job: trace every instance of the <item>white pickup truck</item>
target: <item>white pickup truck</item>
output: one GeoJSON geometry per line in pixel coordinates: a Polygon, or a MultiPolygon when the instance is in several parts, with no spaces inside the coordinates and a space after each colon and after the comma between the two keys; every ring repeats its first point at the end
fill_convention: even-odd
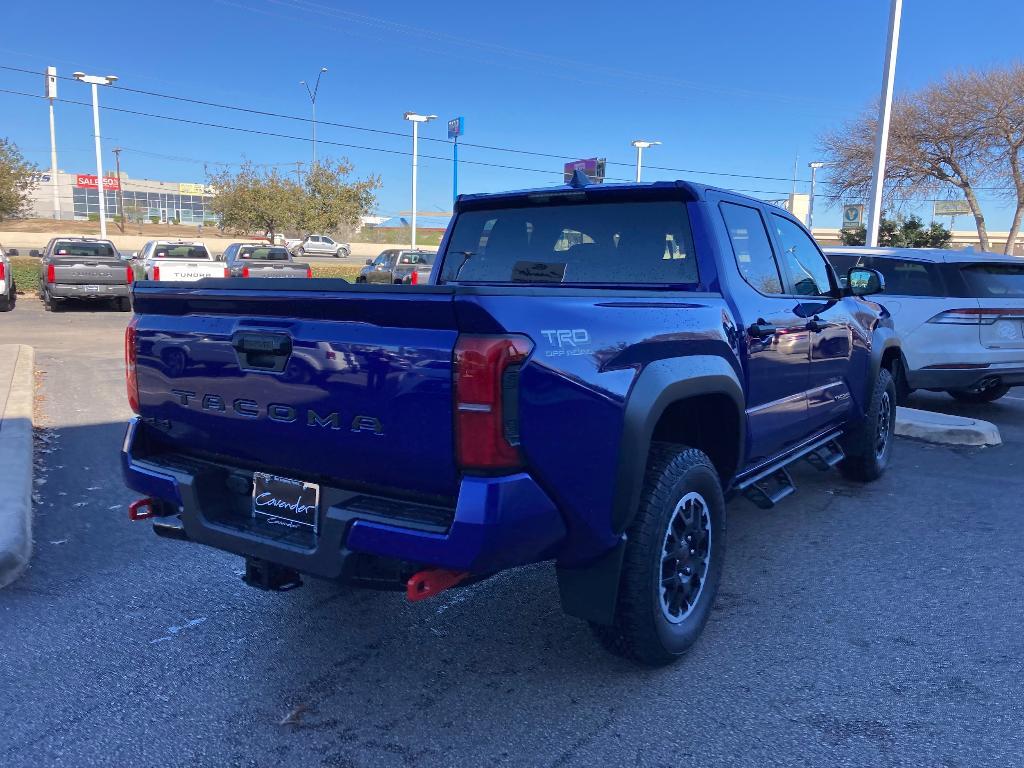
{"type": "Polygon", "coordinates": [[[193,281],[210,277],[228,277],[228,272],[223,263],[216,261],[202,242],[155,240],[146,243],[141,250],[132,255],[136,265],[136,279],[141,280],[168,281],[193,281]]]}

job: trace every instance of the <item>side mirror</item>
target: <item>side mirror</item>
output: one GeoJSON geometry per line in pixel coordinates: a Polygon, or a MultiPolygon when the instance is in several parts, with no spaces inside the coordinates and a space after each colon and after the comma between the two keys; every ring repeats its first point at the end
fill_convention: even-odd
{"type": "Polygon", "coordinates": [[[371,266],[373,263],[373,259],[367,258],[369,259],[366,259],[365,263],[367,266],[371,266]]]}
{"type": "Polygon", "coordinates": [[[856,296],[865,296],[884,292],[885,288],[884,276],[878,270],[862,267],[854,267],[847,273],[847,287],[850,294],[856,296]]]}

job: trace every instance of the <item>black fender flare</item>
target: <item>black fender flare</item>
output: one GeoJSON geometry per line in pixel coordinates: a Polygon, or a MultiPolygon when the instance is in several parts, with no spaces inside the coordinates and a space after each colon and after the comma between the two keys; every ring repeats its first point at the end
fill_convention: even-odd
{"type": "MultiPolygon", "coordinates": [[[[613,504],[610,512],[612,529],[620,538],[611,550],[584,566],[556,566],[561,603],[565,613],[599,624],[609,624],[613,621],[626,538],[624,532],[633,519],[640,501],[650,446],[656,425],[667,408],[675,402],[700,395],[725,395],[736,405],[738,419],[737,472],[743,462],[746,430],[744,390],[732,363],[722,356],[698,355],[689,357],[662,359],[646,365],[631,387],[625,410],[613,504]]],[[[722,484],[728,484],[732,477],[725,477],[722,484]]]]}
{"type": "Polygon", "coordinates": [[[896,350],[900,357],[901,363],[903,359],[900,341],[893,328],[879,325],[872,332],[870,375],[867,379],[863,402],[866,408],[870,401],[882,365],[882,361],[888,351],[892,349],[896,350]]]}

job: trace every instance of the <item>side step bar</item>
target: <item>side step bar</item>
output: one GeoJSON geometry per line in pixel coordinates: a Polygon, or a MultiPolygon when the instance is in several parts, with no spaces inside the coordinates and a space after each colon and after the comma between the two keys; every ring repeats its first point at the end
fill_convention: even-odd
{"type": "Polygon", "coordinates": [[[735,487],[750,501],[758,507],[765,510],[774,508],[779,502],[793,493],[796,487],[786,467],[801,459],[805,459],[813,466],[821,471],[827,470],[839,463],[846,456],[838,442],[839,434],[833,433],[808,444],[781,460],[738,482],[735,487]]]}

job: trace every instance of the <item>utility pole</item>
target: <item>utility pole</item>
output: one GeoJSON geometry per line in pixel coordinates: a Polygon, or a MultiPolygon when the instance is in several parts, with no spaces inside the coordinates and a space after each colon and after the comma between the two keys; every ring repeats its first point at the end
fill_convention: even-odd
{"type": "Polygon", "coordinates": [[[125,232],[125,215],[123,193],[123,186],[121,181],[120,154],[123,148],[117,147],[112,150],[115,156],[116,172],[118,183],[117,197],[120,214],[120,230],[123,235],[125,232]]]}
{"type": "Polygon", "coordinates": [[[329,70],[325,66],[320,69],[313,89],[312,90],[304,79],[299,83],[304,86],[308,94],[311,101],[312,111],[312,161],[311,170],[315,169],[317,162],[316,112],[316,100],[321,76],[329,70]]]}
{"type": "Polygon", "coordinates": [[[58,220],[62,218],[61,214],[60,197],[58,179],[58,167],[55,134],[54,101],[57,96],[57,71],[55,67],[47,67],[45,78],[45,94],[49,103],[49,118],[51,153],[51,182],[53,194],[54,218],[58,220]]]}
{"type": "Polygon", "coordinates": [[[890,10],[889,27],[878,121],[872,181],[866,243],[870,247],[877,247],[882,210],[882,203],[889,128],[890,124],[895,71],[898,49],[902,4],[902,0],[892,0],[890,10]]]}
{"type": "Polygon", "coordinates": [[[295,171],[296,175],[298,184],[302,185],[302,180],[301,169],[305,162],[297,161],[293,164],[297,167],[295,171]]]}

